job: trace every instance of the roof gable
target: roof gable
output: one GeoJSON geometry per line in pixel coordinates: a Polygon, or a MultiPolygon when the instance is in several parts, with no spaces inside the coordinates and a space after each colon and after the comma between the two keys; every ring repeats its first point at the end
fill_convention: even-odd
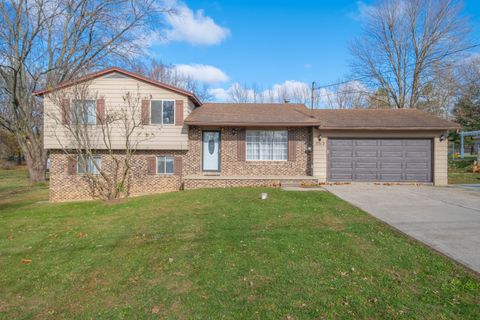
{"type": "Polygon", "coordinates": [[[135,79],[149,84],[158,87],[187,96],[193,101],[196,106],[200,106],[201,104],[200,100],[196,97],[194,93],[157,81],[143,76],[139,74],[128,71],[117,67],[113,67],[111,68],[105,69],[85,76],[75,80],[63,83],[55,87],[42,90],[36,91],[32,94],[39,96],[42,96],[46,94],[78,84],[83,82],[88,81],[99,78],[105,76],[111,78],[122,78],[127,77],[135,79]]]}

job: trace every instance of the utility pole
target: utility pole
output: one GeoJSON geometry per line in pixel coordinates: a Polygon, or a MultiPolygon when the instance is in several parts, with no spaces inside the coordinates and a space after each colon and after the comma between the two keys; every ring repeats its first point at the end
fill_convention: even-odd
{"type": "Polygon", "coordinates": [[[312,82],[311,91],[311,108],[313,111],[314,107],[314,95],[315,85],[315,81],[312,82]]]}

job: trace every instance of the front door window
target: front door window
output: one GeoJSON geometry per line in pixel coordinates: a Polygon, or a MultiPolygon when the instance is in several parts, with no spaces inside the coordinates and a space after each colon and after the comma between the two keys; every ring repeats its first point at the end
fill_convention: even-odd
{"type": "Polygon", "coordinates": [[[203,131],[203,171],[220,171],[220,131],[203,131]]]}

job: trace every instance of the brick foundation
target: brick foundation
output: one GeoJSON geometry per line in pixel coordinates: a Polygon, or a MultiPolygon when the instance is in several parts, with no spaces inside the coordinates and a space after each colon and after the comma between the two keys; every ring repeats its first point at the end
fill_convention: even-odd
{"type": "Polygon", "coordinates": [[[229,178],[221,179],[201,179],[197,178],[193,179],[185,178],[184,183],[184,187],[187,191],[188,189],[209,188],[217,188],[240,187],[279,187],[287,181],[291,183],[303,184],[302,183],[308,184],[316,181],[316,179],[308,180],[301,180],[293,179],[295,180],[275,179],[227,179],[229,178]]]}
{"type": "MultiPolygon", "coordinates": [[[[181,175],[148,175],[147,170],[147,157],[156,156],[185,156],[185,152],[179,151],[165,151],[137,151],[133,157],[131,170],[129,180],[130,195],[134,196],[180,190],[182,187],[183,180],[181,175]]],[[[50,155],[51,162],[50,173],[50,201],[55,202],[77,200],[89,200],[93,198],[91,188],[86,179],[80,175],[69,175],[67,169],[69,156],[59,150],[51,150],[50,155]]],[[[113,164],[110,156],[102,154],[102,169],[108,171],[113,164]]],[[[122,153],[118,153],[116,157],[122,157],[122,153]]]]}

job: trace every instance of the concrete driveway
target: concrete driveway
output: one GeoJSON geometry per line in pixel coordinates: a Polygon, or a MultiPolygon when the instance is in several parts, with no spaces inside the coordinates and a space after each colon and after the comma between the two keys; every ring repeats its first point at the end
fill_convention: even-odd
{"type": "Polygon", "coordinates": [[[432,247],[459,262],[480,273],[480,190],[457,187],[439,187],[404,185],[390,186],[367,184],[353,184],[351,185],[340,185],[324,186],[327,190],[385,222],[432,247]]]}

